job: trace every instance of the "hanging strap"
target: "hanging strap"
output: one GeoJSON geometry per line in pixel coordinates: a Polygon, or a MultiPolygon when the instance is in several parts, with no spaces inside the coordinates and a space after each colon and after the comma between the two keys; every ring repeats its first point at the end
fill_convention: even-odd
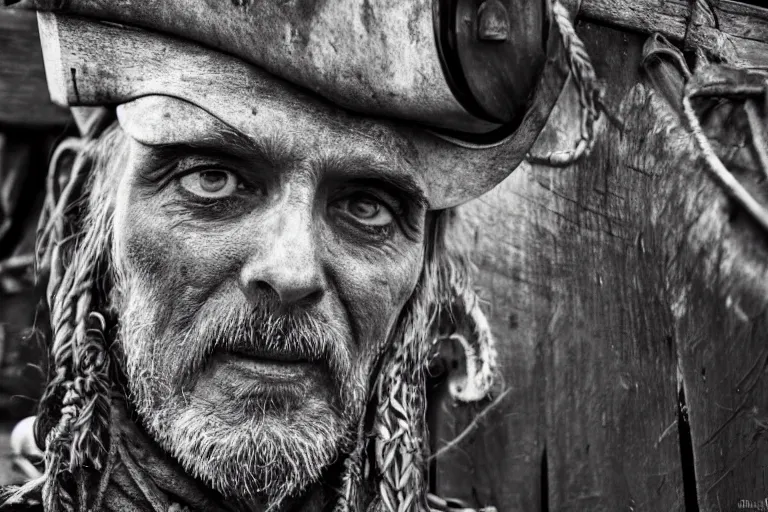
{"type": "Polygon", "coordinates": [[[723,64],[712,64],[698,51],[694,55],[698,61],[696,72],[692,74],[682,51],[659,34],[653,34],[645,44],[643,55],[643,68],[650,84],[682,118],[692,134],[697,148],[701,153],[707,171],[715,182],[756,221],[763,230],[768,232],[768,196],[759,193],[759,187],[765,188],[768,178],[768,70],[741,68],[723,64]],[[737,123],[737,130],[746,131],[744,144],[752,150],[742,154],[742,165],[757,171],[732,173],[722,160],[705,129],[706,121],[702,122],[701,116],[709,107],[722,108],[724,103],[731,109],[726,117],[716,116],[715,121],[722,123],[729,119],[737,123]]]}

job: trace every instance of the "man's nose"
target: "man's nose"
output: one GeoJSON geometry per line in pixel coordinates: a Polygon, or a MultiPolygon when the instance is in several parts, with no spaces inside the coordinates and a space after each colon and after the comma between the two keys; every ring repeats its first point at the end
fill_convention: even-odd
{"type": "Polygon", "coordinates": [[[313,232],[311,214],[299,212],[281,212],[257,227],[259,232],[257,246],[253,248],[252,253],[241,271],[240,284],[247,297],[254,302],[262,301],[270,295],[276,295],[282,308],[298,305],[308,306],[318,302],[324,293],[325,287],[321,264],[318,259],[316,234],[313,232]]]}

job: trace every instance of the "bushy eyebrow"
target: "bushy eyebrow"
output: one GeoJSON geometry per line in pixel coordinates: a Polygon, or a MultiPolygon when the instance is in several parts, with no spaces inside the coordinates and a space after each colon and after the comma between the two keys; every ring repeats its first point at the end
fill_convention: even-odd
{"type": "MultiPolygon", "coordinates": [[[[153,151],[162,158],[171,157],[194,153],[223,158],[238,158],[251,161],[258,161],[273,169],[277,169],[291,165],[296,160],[291,151],[290,143],[286,139],[275,136],[255,140],[235,129],[229,127],[206,134],[193,141],[186,141],[182,143],[171,143],[152,146],[153,151]]],[[[321,159],[318,170],[321,178],[325,177],[340,178],[351,181],[380,182],[399,192],[416,206],[427,209],[430,204],[422,187],[409,171],[394,163],[387,161],[358,148],[347,148],[342,155],[327,155],[321,159]]]]}
{"type": "Polygon", "coordinates": [[[373,183],[382,183],[397,191],[415,205],[421,208],[428,208],[428,200],[422,187],[407,170],[403,169],[395,164],[384,162],[374,157],[355,155],[348,151],[346,155],[327,157],[322,160],[320,171],[324,178],[373,183]]]}
{"type": "Polygon", "coordinates": [[[402,196],[417,207],[423,209],[428,208],[428,201],[424,193],[417,183],[408,176],[400,175],[384,174],[362,170],[347,178],[351,181],[361,183],[367,183],[372,185],[383,184],[385,188],[394,189],[398,195],[402,196]]]}
{"type": "Polygon", "coordinates": [[[271,137],[256,141],[234,129],[227,129],[208,133],[193,140],[185,140],[184,142],[153,145],[151,149],[159,155],[177,156],[191,153],[195,153],[228,158],[240,158],[244,160],[255,160],[275,168],[289,165],[294,159],[291,155],[289,144],[283,139],[276,137],[271,137]]]}
{"type": "Polygon", "coordinates": [[[411,178],[405,175],[394,175],[392,176],[387,176],[384,180],[408,196],[419,208],[426,209],[429,205],[427,197],[421,187],[411,178]]]}

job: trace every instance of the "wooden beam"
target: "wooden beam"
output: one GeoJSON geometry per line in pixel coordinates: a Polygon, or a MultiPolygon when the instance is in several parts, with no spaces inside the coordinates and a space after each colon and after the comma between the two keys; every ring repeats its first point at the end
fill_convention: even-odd
{"type": "Polygon", "coordinates": [[[717,18],[720,29],[724,32],[733,36],[745,39],[750,39],[764,42],[768,42],[768,9],[731,1],[722,1],[713,6],[715,14],[717,18]]]}
{"type": "Polygon", "coordinates": [[[69,111],[51,103],[47,86],[35,12],[5,9],[0,9],[0,123],[11,125],[38,126],[47,126],[63,124],[69,119],[69,111]]]}
{"type": "Polygon", "coordinates": [[[727,0],[709,3],[701,1],[692,3],[687,0],[582,0],[580,16],[586,19],[628,30],[650,34],[657,32],[688,49],[700,48],[711,55],[717,56],[736,66],[768,68],[768,9],[727,0]]]}

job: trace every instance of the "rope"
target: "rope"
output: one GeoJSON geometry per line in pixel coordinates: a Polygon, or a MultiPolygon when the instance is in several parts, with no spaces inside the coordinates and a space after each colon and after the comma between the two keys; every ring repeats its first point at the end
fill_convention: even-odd
{"type": "Polygon", "coordinates": [[[580,137],[571,150],[552,151],[539,155],[530,153],[525,157],[529,163],[557,167],[564,167],[575,163],[591,152],[595,143],[594,125],[604,107],[602,103],[603,89],[599,84],[590,59],[585,47],[575,30],[570,20],[570,15],[568,11],[559,0],[553,0],[552,8],[554,24],[560,35],[562,44],[565,50],[570,73],[579,94],[579,99],[581,116],[580,121],[580,137]]]}
{"type": "Polygon", "coordinates": [[[766,141],[766,134],[760,120],[755,100],[750,99],[745,102],[745,108],[751,132],[753,146],[755,149],[762,173],[762,180],[768,179],[768,144],[766,141]]]}
{"type": "Polygon", "coordinates": [[[758,156],[758,164],[761,168],[763,177],[768,176],[768,157],[766,157],[768,142],[757,118],[757,113],[751,102],[756,98],[765,99],[768,94],[768,77],[764,83],[729,83],[722,81],[701,85],[690,83],[683,98],[683,111],[695,141],[704,158],[705,166],[713,178],[745,211],[749,213],[762,229],[768,232],[768,210],[753,197],[724,165],[715,152],[705,134],[692,105],[692,98],[736,97],[745,98],[745,106],[753,142],[758,156]]]}

